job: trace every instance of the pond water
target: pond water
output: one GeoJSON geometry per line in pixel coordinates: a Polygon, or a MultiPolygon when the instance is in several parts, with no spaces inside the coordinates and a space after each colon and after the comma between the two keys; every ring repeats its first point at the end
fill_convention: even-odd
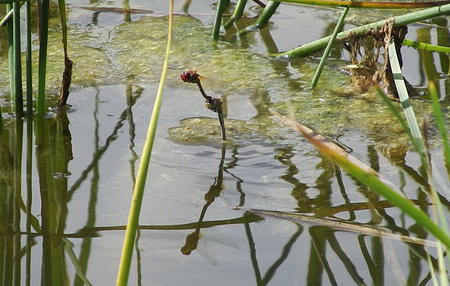
{"type": "MultiPolygon", "coordinates": [[[[174,43],[155,144],[144,198],[129,285],[429,285],[431,278],[427,255],[436,263],[436,249],[420,241],[412,243],[388,235],[376,236],[359,231],[361,226],[374,226],[386,232],[434,240],[423,228],[324,158],[302,138],[270,113],[270,108],[294,115],[297,120],[340,142],[352,150],[352,154],[382,174],[425,211],[431,213],[428,196],[418,189],[423,182],[417,154],[409,149],[406,136],[374,91],[363,93],[342,68],[349,64],[347,53],[334,49],[316,89],[312,92],[308,87],[321,55],[289,60],[273,58],[269,54],[290,49],[331,33],[339,14],[338,10],[282,4],[266,29],[239,37],[235,32],[254,22],[259,9],[253,2],[248,3],[245,16],[215,44],[210,39],[216,4],[208,0],[196,0],[189,5],[189,16],[182,14],[182,1],[176,1],[177,15],[174,19],[174,43]],[[207,93],[224,101],[229,140],[223,144],[216,115],[205,108],[196,86],[181,82],[179,73],[193,68],[206,78],[201,81],[207,93]],[[356,230],[350,231],[296,217],[287,218],[273,211],[289,212],[353,224],[356,230]],[[266,210],[255,215],[250,209],[266,210]]],[[[69,30],[69,55],[74,62],[73,81],[69,102],[73,106],[67,111],[50,111],[44,120],[27,121],[13,120],[8,111],[8,81],[4,29],[0,34],[0,86],[3,120],[0,148],[0,278],[4,285],[114,285],[116,277],[132,191],[161,70],[166,37],[168,0],[100,1],[68,0],[69,30]],[[146,13],[126,13],[127,7],[150,10],[146,13]]],[[[403,47],[405,78],[423,94],[430,78],[436,82],[444,111],[448,111],[450,99],[449,56],[403,47]]],[[[52,8],[48,85],[51,105],[58,93],[63,58],[56,6],[52,8]]],[[[427,23],[411,25],[406,38],[447,45],[450,36],[448,18],[438,18],[427,23]]],[[[439,138],[432,132],[432,153],[436,168],[446,178],[439,138]]],[[[418,118],[424,119],[430,111],[428,102],[422,98],[412,101],[418,118]]],[[[448,183],[445,179],[439,189],[447,218],[450,207],[448,183]]],[[[362,23],[363,11],[351,11],[346,29],[362,23]]],[[[384,18],[392,12],[377,11],[364,21],[384,18]]]]}

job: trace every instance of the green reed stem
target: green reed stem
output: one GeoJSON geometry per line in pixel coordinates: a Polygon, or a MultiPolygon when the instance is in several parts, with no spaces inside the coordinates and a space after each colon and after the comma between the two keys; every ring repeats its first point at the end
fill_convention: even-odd
{"type": "Polygon", "coordinates": [[[400,102],[404,112],[413,140],[417,143],[416,150],[419,154],[423,155],[425,151],[425,147],[423,143],[421,132],[413,109],[411,103],[405,83],[403,77],[401,69],[396,50],[395,41],[392,41],[390,44],[388,49],[389,53],[389,61],[397,92],[399,96],[400,102]]]}
{"type": "Polygon", "coordinates": [[[14,82],[15,86],[14,99],[15,113],[18,118],[22,117],[23,113],[23,103],[22,80],[21,57],[21,41],[20,36],[21,38],[20,27],[20,5],[18,1],[13,3],[13,15],[14,49],[14,75],[15,79],[14,82]]]}
{"type": "Polygon", "coordinates": [[[33,113],[32,84],[32,50],[31,27],[31,0],[26,0],[26,25],[27,29],[26,38],[26,90],[27,110],[27,114],[30,119],[33,113]]]}
{"type": "Polygon", "coordinates": [[[258,18],[256,24],[249,26],[243,30],[239,32],[240,36],[244,35],[250,32],[256,31],[265,27],[268,23],[273,14],[275,13],[278,7],[278,6],[282,3],[273,1],[269,1],[268,3],[261,14],[258,18]]]}
{"type": "Polygon", "coordinates": [[[450,144],[448,136],[448,131],[446,130],[445,117],[442,112],[437,93],[435,84],[431,80],[429,84],[430,95],[432,103],[433,114],[434,116],[437,128],[442,138],[444,153],[445,162],[448,174],[450,179],[450,144]]]}
{"type": "Polygon", "coordinates": [[[216,41],[219,39],[220,28],[222,19],[223,11],[224,13],[225,9],[229,4],[230,0],[219,0],[217,7],[214,24],[213,29],[213,40],[216,41]]]}
{"type": "Polygon", "coordinates": [[[430,217],[407,198],[402,195],[401,192],[390,186],[380,178],[376,172],[372,169],[363,168],[353,162],[345,152],[341,152],[332,148],[320,140],[315,138],[306,132],[303,128],[299,128],[300,133],[324,155],[336,163],[349,174],[370,189],[384,197],[401,210],[408,215],[437,238],[446,246],[448,251],[450,248],[450,237],[446,231],[433,221],[430,217]]]}
{"type": "Polygon", "coordinates": [[[247,0],[238,0],[236,7],[232,15],[228,21],[224,24],[224,28],[227,29],[236,21],[240,19],[246,6],[247,0]]]}
{"type": "Polygon", "coordinates": [[[39,18],[40,18],[39,33],[40,46],[39,51],[39,56],[38,79],[38,86],[37,109],[37,115],[43,115],[45,111],[45,95],[46,87],[45,89],[46,81],[46,74],[47,56],[48,34],[49,5],[49,0],[42,0],[40,13],[39,18]]]}
{"type": "Polygon", "coordinates": [[[449,53],[450,53],[450,47],[443,46],[433,45],[427,43],[419,42],[407,39],[405,39],[402,43],[402,45],[415,48],[418,49],[420,49],[432,52],[449,53]]]}
{"type": "Polygon", "coordinates": [[[322,57],[313,77],[312,84],[311,82],[311,87],[313,90],[316,86],[322,71],[327,58],[328,58],[330,50],[334,43],[337,35],[338,33],[341,29],[344,23],[345,18],[350,8],[348,5],[344,10],[332,34],[322,57]]]}
{"type": "MultiPolygon", "coordinates": [[[[363,35],[373,29],[380,29],[386,22],[393,19],[394,23],[394,26],[402,26],[427,19],[442,15],[446,15],[450,14],[450,4],[434,7],[398,16],[388,19],[379,21],[348,30],[338,33],[336,40],[343,40],[351,36],[363,35]]],[[[275,56],[290,57],[303,57],[323,49],[325,48],[331,36],[328,36],[311,42],[286,52],[275,54],[275,56]]]]}
{"type": "MultiPolygon", "coordinates": [[[[14,71],[15,73],[14,63],[15,65],[14,56],[14,35],[13,20],[12,22],[10,18],[7,24],[7,29],[8,51],[8,64],[9,70],[10,92],[10,100],[14,102],[15,94],[15,78],[14,71]]],[[[13,11],[13,4],[6,4],[6,10],[10,12],[13,11]]]]}
{"type": "Polygon", "coordinates": [[[148,129],[145,143],[134,189],[127,224],[118,274],[116,282],[116,286],[123,286],[127,285],[132,256],[133,248],[136,236],[136,232],[139,220],[139,216],[142,203],[143,194],[154,141],[156,132],[159,114],[161,106],[164,85],[166,78],[168,68],[170,51],[172,39],[173,11],[173,0],[170,0],[169,15],[168,32],[166,49],[164,62],[158,89],[148,129]]]}
{"type": "Polygon", "coordinates": [[[62,35],[62,40],[64,52],[64,56],[66,57],[68,56],[67,33],[67,17],[65,0],[58,0],[58,4],[61,21],[62,35]]]}

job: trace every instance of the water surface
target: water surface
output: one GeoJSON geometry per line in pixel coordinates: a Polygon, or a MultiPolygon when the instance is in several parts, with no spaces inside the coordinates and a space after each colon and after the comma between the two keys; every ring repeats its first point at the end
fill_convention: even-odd
{"type": "MultiPolygon", "coordinates": [[[[425,211],[431,212],[427,196],[418,189],[423,182],[417,154],[409,149],[406,136],[373,91],[362,93],[341,68],[348,64],[348,55],[335,49],[316,90],[310,91],[308,87],[320,54],[300,59],[285,60],[270,58],[269,53],[283,51],[330,33],[339,14],[334,10],[283,4],[267,29],[238,38],[234,31],[252,23],[258,7],[252,2],[246,16],[215,45],[210,40],[215,4],[207,0],[191,2],[188,15],[175,16],[174,43],[155,144],[144,199],[129,285],[391,285],[395,284],[430,285],[430,273],[426,255],[437,255],[433,247],[347,231],[318,224],[252,215],[248,209],[276,210],[344,221],[355,225],[374,226],[391,233],[433,240],[420,226],[388,204],[385,200],[358,183],[322,156],[295,132],[271,115],[270,109],[293,114],[297,120],[351,148],[352,154],[385,176],[425,211]],[[179,73],[187,69],[196,69],[204,76],[203,85],[209,95],[222,98],[226,104],[226,123],[230,140],[222,142],[215,114],[206,109],[195,86],[180,82],[179,73]]],[[[2,68],[0,75],[4,118],[0,149],[0,176],[1,276],[5,285],[114,285],[131,195],[162,65],[167,25],[167,1],[69,1],[70,55],[75,62],[72,91],[68,102],[73,106],[66,112],[51,111],[45,120],[26,121],[12,120],[8,105],[7,70],[2,68]],[[147,15],[86,9],[84,7],[126,7],[154,10],[147,15]]],[[[449,109],[448,57],[403,47],[405,77],[417,88],[424,89],[431,78],[437,82],[444,109],[449,109]]],[[[51,21],[50,54],[48,83],[50,96],[58,93],[62,59],[58,21],[56,13],[51,21]]],[[[407,38],[437,43],[448,37],[447,18],[438,18],[430,25],[411,25],[407,38]]],[[[422,119],[429,113],[428,102],[422,98],[412,101],[418,117],[422,119]]],[[[432,155],[437,168],[443,170],[439,140],[434,135],[432,155]]],[[[445,179],[440,194],[448,215],[448,183],[445,179]]],[[[359,12],[354,12],[347,28],[357,23],[359,12]]],[[[4,41],[1,37],[1,64],[5,63],[4,41]]],[[[378,19],[386,16],[386,11],[373,14],[378,19]]],[[[181,2],[177,2],[177,11],[181,13],[181,2]]]]}

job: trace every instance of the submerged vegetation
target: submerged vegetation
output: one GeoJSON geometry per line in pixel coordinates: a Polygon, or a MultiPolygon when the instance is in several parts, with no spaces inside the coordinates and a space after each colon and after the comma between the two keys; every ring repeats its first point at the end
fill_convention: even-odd
{"type": "MultiPolygon", "coordinates": [[[[218,0],[213,7],[216,15],[205,20],[190,13],[191,1],[183,1],[183,13],[174,13],[174,0],[169,1],[169,13],[132,7],[124,0],[122,9],[105,2],[79,7],[69,1],[28,0],[0,2],[5,9],[0,31],[0,201],[2,207],[0,217],[0,260],[5,281],[20,284],[21,255],[26,257],[27,285],[31,282],[31,249],[39,236],[43,246],[41,282],[47,285],[67,285],[73,273],[74,285],[92,285],[88,264],[93,238],[108,231],[126,231],[115,285],[127,285],[132,270],[137,269],[136,283],[141,285],[142,251],[148,247],[142,231],[189,231],[176,247],[184,256],[200,252],[204,229],[238,225],[244,226],[251,262],[257,285],[267,285],[309,223],[311,249],[306,280],[308,285],[322,284],[322,274],[326,273],[331,284],[340,284],[327,260],[327,242],[343,263],[352,280],[361,286],[367,284],[336,238],[338,231],[356,233],[362,256],[369,269],[367,276],[378,285],[384,284],[384,253],[390,251],[382,244],[382,237],[401,242],[411,259],[410,275],[401,283],[448,285],[450,237],[448,229],[450,166],[449,122],[449,38],[448,19],[439,16],[450,14],[450,1],[408,2],[301,0],[258,1],[250,8],[246,0],[218,0]],[[280,51],[270,31],[276,24],[285,2],[303,5],[315,13],[324,13],[337,21],[324,29],[329,35],[280,51]],[[256,257],[256,246],[250,225],[271,218],[294,222],[296,228],[279,256],[263,275],[256,257]],[[96,226],[96,209],[102,171],[99,164],[110,148],[116,152],[105,160],[119,159],[109,183],[130,177],[129,185],[108,186],[122,204],[110,215],[124,221],[128,210],[123,208],[131,201],[126,226],[106,220],[115,226],[96,226]],[[156,195],[175,201],[169,210],[154,204],[145,211],[159,212],[155,219],[198,217],[198,221],[191,223],[143,224],[139,218],[149,190],[158,188],[165,191],[156,195]],[[81,185],[92,177],[85,225],[72,234],[65,230],[71,219],[71,200],[76,201],[81,185]],[[73,167],[76,150],[84,148],[69,126],[79,124],[83,139],[91,123],[86,116],[90,111],[94,119],[94,151],[90,161],[82,160],[79,170],[73,167]],[[405,71],[401,45],[416,48],[424,73],[422,83],[406,80],[412,73],[405,71]],[[117,88],[125,90],[126,108],[118,111],[116,106],[102,115],[107,119],[116,116],[117,120],[101,145],[101,106],[118,100],[117,88]],[[176,206],[186,193],[198,195],[199,186],[207,186],[200,213],[186,214],[176,206]],[[231,194],[236,201],[226,202],[225,212],[240,213],[238,218],[206,220],[206,210],[231,194]],[[354,9],[398,9],[388,18],[383,13],[355,25],[354,9]],[[416,27],[417,39],[408,39],[407,25],[421,21],[438,29],[436,41],[416,27]],[[126,167],[122,151],[111,146],[122,137],[125,122],[129,127],[129,141],[123,143],[131,154],[126,167]],[[71,11],[93,14],[93,25],[70,24],[71,11]],[[209,109],[217,114],[218,118],[207,117],[194,87],[180,82],[180,72],[182,81],[196,84],[209,109]],[[97,25],[100,13],[120,15],[119,24],[97,25]],[[71,93],[79,95],[84,89],[96,93],[93,107],[71,93]],[[152,110],[141,103],[152,104],[142,95],[156,93],[152,110]],[[147,117],[151,116],[145,136],[134,120],[144,125],[147,117]],[[36,193],[41,197],[39,215],[32,201],[36,193]],[[251,48],[259,45],[267,49],[265,53],[251,48]],[[420,273],[422,263],[428,267],[427,273],[420,273]],[[80,246],[72,242],[76,237],[82,239],[80,246]],[[26,223],[21,223],[21,212],[26,214],[26,223]],[[366,245],[365,238],[370,238],[372,250],[366,245]],[[282,197],[287,184],[290,195],[282,197]],[[26,246],[22,245],[21,235],[26,235],[26,246]],[[219,158],[218,162],[210,163],[209,157],[219,158]],[[437,73],[437,58],[442,71],[437,73]],[[163,99],[163,91],[171,94],[163,99]]],[[[278,220],[263,233],[282,232],[278,220]]],[[[114,249],[119,249],[121,240],[113,239],[114,249]]],[[[104,204],[112,204],[110,194],[104,204]]],[[[164,242],[172,236],[162,234],[164,242]]]]}

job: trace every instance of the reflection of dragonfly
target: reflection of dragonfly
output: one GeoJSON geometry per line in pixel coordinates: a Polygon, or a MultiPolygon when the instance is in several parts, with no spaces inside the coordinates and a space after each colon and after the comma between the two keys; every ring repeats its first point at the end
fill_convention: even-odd
{"type": "MultiPolygon", "coordinates": [[[[200,256],[208,261],[212,265],[218,265],[218,256],[216,253],[215,249],[225,247],[233,249],[237,249],[238,248],[237,244],[232,237],[230,237],[216,228],[209,228],[201,231],[199,235],[198,248],[196,244],[196,253],[200,256]]],[[[154,232],[152,231],[145,239],[141,239],[140,248],[144,250],[155,251],[173,250],[180,249],[180,243],[186,236],[190,237],[193,233],[186,235],[185,231],[161,230],[154,232]]],[[[142,238],[147,234],[141,233],[142,238]]]]}
{"type": "Polygon", "coordinates": [[[221,161],[220,159],[218,174],[213,183],[210,187],[208,192],[204,196],[206,202],[203,207],[200,214],[199,218],[198,225],[194,232],[188,235],[186,239],[185,245],[181,248],[181,252],[186,255],[190,255],[193,250],[197,249],[198,241],[200,238],[200,226],[203,221],[206,211],[210,205],[214,202],[216,197],[219,197],[221,192],[223,188],[223,170],[224,160],[226,152],[226,146],[224,143],[222,146],[221,161]]]}
{"type": "Polygon", "coordinates": [[[225,127],[224,123],[223,106],[221,98],[214,98],[206,94],[201,84],[200,80],[201,76],[195,71],[189,70],[189,71],[181,73],[180,78],[185,82],[196,83],[202,95],[206,101],[205,103],[207,108],[214,112],[218,113],[218,117],[220,122],[223,140],[226,140],[225,127]]]}

